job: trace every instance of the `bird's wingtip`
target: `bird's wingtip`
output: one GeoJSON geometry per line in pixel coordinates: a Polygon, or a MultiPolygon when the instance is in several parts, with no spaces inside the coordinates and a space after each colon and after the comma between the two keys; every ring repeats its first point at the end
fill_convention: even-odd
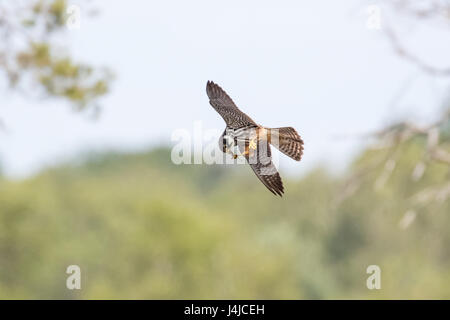
{"type": "Polygon", "coordinates": [[[210,80],[208,80],[206,86],[206,88],[207,92],[212,89],[212,88],[214,84],[214,82],[210,80]]]}
{"type": "Polygon", "coordinates": [[[207,94],[210,99],[221,94],[221,91],[223,91],[219,85],[210,80],[207,81],[206,90],[207,94]]]}

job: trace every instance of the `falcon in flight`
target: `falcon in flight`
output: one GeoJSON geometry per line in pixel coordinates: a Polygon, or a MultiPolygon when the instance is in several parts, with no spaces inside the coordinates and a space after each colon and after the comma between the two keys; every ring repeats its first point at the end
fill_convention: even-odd
{"type": "Polygon", "coordinates": [[[295,129],[291,127],[273,128],[267,128],[257,124],[247,115],[238,109],[232,100],[220,86],[211,81],[207,82],[206,90],[211,106],[219,113],[226,123],[226,127],[224,132],[219,139],[219,148],[225,153],[231,154],[235,160],[239,155],[244,156],[246,160],[256,175],[260,180],[273,194],[282,196],[284,189],[281,178],[272,160],[270,145],[271,144],[285,154],[297,161],[300,161],[303,153],[303,141],[295,129]]]}

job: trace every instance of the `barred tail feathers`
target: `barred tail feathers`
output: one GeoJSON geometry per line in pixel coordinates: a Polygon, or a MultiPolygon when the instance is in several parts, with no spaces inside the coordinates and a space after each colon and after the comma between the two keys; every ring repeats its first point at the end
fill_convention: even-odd
{"type": "Polygon", "coordinates": [[[280,151],[293,159],[297,161],[301,160],[303,153],[303,146],[304,142],[294,128],[290,127],[283,127],[281,128],[273,128],[269,129],[271,137],[271,144],[275,147],[280,151]]]}

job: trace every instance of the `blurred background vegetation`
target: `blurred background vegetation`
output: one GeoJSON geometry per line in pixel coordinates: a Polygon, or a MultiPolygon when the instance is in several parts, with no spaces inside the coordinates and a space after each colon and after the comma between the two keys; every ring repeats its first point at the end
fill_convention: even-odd
{"type": "MultiPolygon", "coordinates": [[[[284,198],[273,197],[257,181],[250,169],[242,166],[175,166],[170,160],[169,146],[138,153],[103,152],[87,154],[24,179],[13,180],[0,176],[0,299],[101,298],[193,299],[238,298],[261,299],[368,299],[450,298],[450,175],[448,155],[450,148],[450,123],[447,103],[441,118],[426,128],[407,123],[393,124],[376,134],[374,142],[358,155],[345,174],[332,174],[325,168],[317,167],[301,178],[284,177],[287,192],[284,198]],[[66,289],[66,267],[73,264],[80,265],[82,272],[82,290],[66,289]],[[381,290],[368,290],[366,268],[374,263],[382,269],[381,290]]],[[[69,101],[78,110],[95,105],[98,97],[108,92],[111,76],[104,69],[72,61],[70,54],[57,51],[52,36],[64,28],[65,0],[29,2],[19,15],[2,15],[0,21],[4,39],[12,39],[12,31],[25,35],[20,44],[5,44],[0,51],[0,63],[11,89],[36,92],[69,101]]],[[[414,63],[419,62],[400,49],[401,54],[414,63]]],[[[3,14],[14,6],[1,4],[3,14]]],[[[408,14],[418,14],[405,4],[408,14]]]]}
{"type": "MultiPolygon", "coordinates": [[[[71,26],[76,27],[77,11],[72,8],[66,0],[35,0],[33,1],[1,1],[0,6],[0,70],[8,88],[32,98],[54,97],[63,99],[71,103],[76,110],[81,110],[87,107],[98,108],[97,102],[98,98],[107,93],[112,79],[112,72],[106,67],[94,67],[88,64],[74,61],[61,38],[64,38],[64,34],[71,26]]],[[[91,12],[88,6],[86,11],[91,12]]]]}
{"type": "MultiPolygon", "coordinates": [[[[397,168],[382,188],[374,188],[382,170],[374,170],[366,177],[352,196],[343,200],[340,196],[345,181],[318,168],[299,180],[284,179],[288,192],[282,199],[270,195],[246,167],[196,166],[176,166],[170,162],[170,151],[163,148],[140,154],[118,154],[110,153],[91,155],[84,160],[47,170],[32,178],[17,182],[5,181],[0,182],[0,298],[239,298],[286,299],[309,298],[450,298],[450,215],[450,203],[436,196],[425,206],[416,203],[415,195],[424,185],[448,182],[448,165],[432,164],[419,182],[414,184],[411,176],[415,163],[420,160],[423,141],[417,140],[403,144],[397,168]],[[80,265],[82,272],[82,290],[67,290],[65,268],[72,264],[80,265]],[[382,271],[382,290],[366,289],[366,267],[373,264],[379,265],[382,271]]],[[[351,172],[372,161],[375,151],[367,150],[352,165],[351,172]]]]}

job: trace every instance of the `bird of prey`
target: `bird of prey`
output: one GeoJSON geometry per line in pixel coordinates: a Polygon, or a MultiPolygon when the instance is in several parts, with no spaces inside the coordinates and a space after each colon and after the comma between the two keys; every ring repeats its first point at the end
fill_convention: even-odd
{"type": "Polygon", "coordinates": [[[247,115],[238,109],[234,102],[220,86],[211,81],[207,82],[206,90],[211,106],[219,113],[226,123],[226,128],[219,140],[219,148],[225,153],[231,154],[235,160],[239,155],[244,156],[256,175],[260,180],[273,194],[281,196],[284,192],[283,184],[280,176],[272,160],[270,145],[271,144],[288,156],[297,161],[301,160],[303,152],[303,141],[295,129],[291,127],[271,128],[264,127],[256,123],[247,115]]]}

